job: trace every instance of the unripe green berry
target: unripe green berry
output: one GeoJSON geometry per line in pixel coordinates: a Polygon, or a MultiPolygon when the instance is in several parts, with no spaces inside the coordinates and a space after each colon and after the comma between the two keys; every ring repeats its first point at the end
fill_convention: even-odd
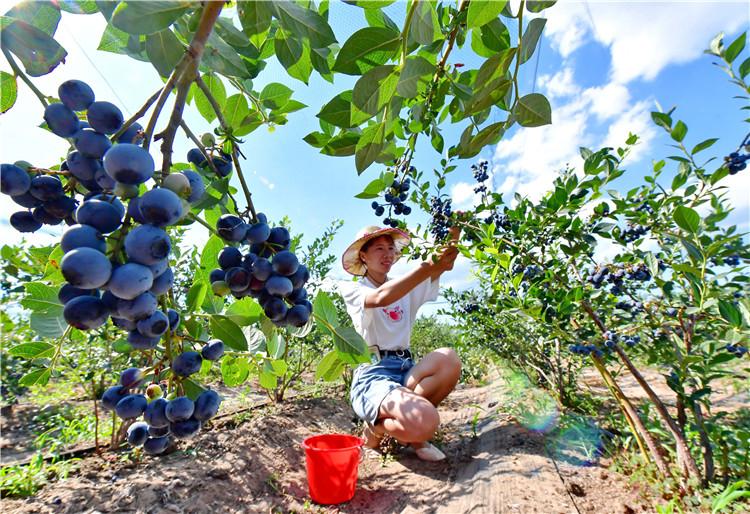
{"type": "Polygon", "coordinates": [[[201,142],[204,146],[208,147],[212,147],[215,145],[216,141],[214,135],[210,133],[204,133],[201,137],[201,142]]]}
{"type": "Polygon", "coordinates": [[[211,283],[212,290],[216,296],[224,296],[230,293],[230,289],[228,285],[225,281],[219,281],[211,283]]]}
{"type": "Polygon", "coordinates": [[[146,390],[146,395],[150,402],[151,401],[160,398],[164,395],[161,387],[157,384],[150,384],[146,390]]]}
{"type": "Polygon", "coordinates": [[[34,166],[33,165],[27,161],[21,160],[19,160],[14,163],[14,165],[24,170],[25,171],[29,172],[29,169],[34,166]]]}

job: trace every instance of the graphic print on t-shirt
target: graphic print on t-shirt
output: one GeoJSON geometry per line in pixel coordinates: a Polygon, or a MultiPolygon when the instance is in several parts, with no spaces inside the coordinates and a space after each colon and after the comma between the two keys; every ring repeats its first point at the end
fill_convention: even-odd
{"type": "Polygon", "coordinates": [[[384,308],[382,310],[388,317],[391,321],[396,322],[401,321],[403,317],[403,311],[400,306],[396,306],[396,307],[392,309],[384,308]]]}

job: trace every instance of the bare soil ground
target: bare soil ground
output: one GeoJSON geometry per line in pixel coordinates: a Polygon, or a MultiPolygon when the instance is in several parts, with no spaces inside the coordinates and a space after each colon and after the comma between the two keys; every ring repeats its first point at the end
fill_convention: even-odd
{"type": "Polygon", "coordinates": [[[4,513],[141,512],[145,513],[304,512],[337,513],[617,513],[654,512],[645,492],[628,485],[627,478],[608,470],[606,461],[593,463],[585,456],[550,452],[549,435],[522,427],[502,410],[503,383],[499,380],[482,387],[459,387],[441,407],[442,427],[436,442],[449,457],[439,464],[419,461],[409,448],[401,448],[386,457],[367,455],[360,464],[357,491],[352,501],[336,506],[316,505],[309,500],[301,441],[308,436],[323,433],[358,433],[355,417],[343,394],[311,398],[296,397],[281,404],[224,418],[201,432],[196,439],[182,444],[177,451],[159,458],[145,457],[137,463],[126,457],[126,453],[87,457],[80,462],[79,471],[64,480],[50,484],[29,499],[3,499],[1,508],[4,513]]]}

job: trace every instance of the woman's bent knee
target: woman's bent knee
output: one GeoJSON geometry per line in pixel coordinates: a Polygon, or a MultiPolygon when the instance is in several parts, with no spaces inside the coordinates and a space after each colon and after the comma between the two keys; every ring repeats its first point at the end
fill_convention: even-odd
{"type": "Polygon", "coordinates": [[[436,349],[435,352],[441,354],[442,365],[441,367],[447,371],[449,371],[451,375],[460,376],[461,368],[462,366],[461,361],[457,353],[454,349],[447,347],[436,349]]]}

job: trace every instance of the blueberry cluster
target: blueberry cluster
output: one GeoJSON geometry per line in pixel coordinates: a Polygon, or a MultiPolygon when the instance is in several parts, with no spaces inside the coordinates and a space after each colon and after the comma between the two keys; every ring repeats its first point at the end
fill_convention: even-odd
{"type": "Polygon", "coordinates": [[[485,224],[494,224],[497,229],[501,229],[507,231],[512,228],[511,222],[506,214],[502,214],[497,211],[492,211],[489,216],[484,219],[485,224]]]}
{"type": "Polygon", "coordinates": [[[626,300],[621,300],[616,303],[615,308],[630,312],[634,314],[643,311],[643,303],[639,301],[635,302],[630,302],[626,300]]]}
{"type": "Polygon", "coordinates": [[[622,231],[621,235],[621,239],[626,243],[632,242],[637,240],[648,232],[648,227],[639,224],[637,225],[633,225],[629,224],[626,229],[622,231]]]}
{"type": "MultiPolygon", "coordinates": [[[[222,400],[214,390],[206,390],[199,394],[194,401],[186,396],[176,396],[168,400],[163,397],[163,387],[154,381],[143,390],[147,378],[155,379],[154,375],[144,376],[143,370],[136,368],[129,368],[121,372],[119,385],[113,386],[105,391],[101,400],[102,406],[107,410],[114,411],[117,416],[124,420],[135,420],[143,415],[143,421],[137,421],[128,427],[127,438],[129,445],[136,447],[141,446],[147,454],[156,455],[164,453],[175,438],[180,439],[188,439],[193,437],[200,431],[202,424],[217,414],[222,400]]],[[[202,355],[195,352],[186,352],[179,355],[172,364],[172,373],[187,376],[200,370],[203,358],[217,361],[223,353],[223,343],[219,339],[208,342],[203,348],[202,355]]]]}
{"type": "Polygon", "coordinates": [[[728,344],[724,347],[729,353],[734,355],[735,357],[740,358],[744,356],[748,351],[747,347],[740,344],[728,344]]]}
{"type": "Polygon", "coordinates": [[[450,219],[452,214],[451,199],[447,198],[443,199],[439,197],[432,197],[430,204],[430,214],[432,217],[429,227],[430,233],[435,237],[436,241],[443,241],[447,239],[451,224],[450,219]]]}
{"type": "Polygon", "coordinates": [[[482,193],[487,192],[487,187],[485,183],[489,179],[488,168],[488,161],[480,161],[480,162],[471,166],[473,173],[473,178],[477,181],[478,185],[474,189],[474,193],[482,193]]]}
{"type": "MultiPolygon", "coordinates": [[[[219,176],[223,178],[228,176],[232,171],[233,168],[231,155],[225,152],[220,148],[216,146],[216,142],[214,137],[211,133],[206,133],[201,136],[201,141],[205,146],[206,150],[211,161],[219,176]]],[[[197,147],[189,150],[187,154],[187,160],[198,168],[207,171],[211,169],[205,154],[197,147]]]]}
{"type": "Polygon", "coordinates": [[[651,274],[647,266],[642,263],[638,264],[627,269],[621,265],[614,265],[612,271],[609,266],[604,266],[591,271],[587,277],[587,281],[591,283],[597,289],[601,287],[606,279],[612,285],[611,292],[616,295],[622,293],[622,287],[626,278],[631,280],[640,281],[647,281],[651,279],[651,274]]]}
{"type": "Polygon", "coordinates": [[[121,189],[144,182],[153,172],[153,161],[145,150],[132,144],[142,133],[142,127],[135,122],[117,138],[115,147],[108,136],[120,130],[123,124],[123,115],[115,105],[105,101],[96,101],[92,90],[84,81],[70,80],[61,84],[58,90],[60,102],[50,104],[45,108],[44,119],[47,126],[54,134],[72,142],[72,147],[60,169],[60,174],[71,177],[65,185],[59,177],[22,161],[12,164],[2,164],[0,175],[3,193],[11,196],[12,200],[28,210],[14,213],[9,221],[16,230],[23,232],[33,232],[45,225],[58,225],[64,220],[70,225],[76,224],[74,213],[79,205],[74,195],[78,184],[91,193],[121,189]],[[86,111],[87,122],[80,120],[78,113],[86,111]]]}
{"type": "Polygon", "coordinates": [[[654,210],[653,209],[648,203],[644,202],[636,209],[636,211],[643,212],[645,212],[649,214],[654,214],[654,210]]]}
{"type": "Polygon", "coordinates": [[[747,161],[750,160],[750,154],[746,154],[742,155],[737,152],[731,152],[725,159],[725,165],[728,169],[730,175],[734,175],[740,171],[744,170],[747,165],[747,161]]]}
{"type": "Polygon", "coordinates": [[[403,203],[408,197],[408,193],[411,183],[410,178],[408,176],[402,181],[395,179],[387,189],[384,195],[385,204],[382,204],[377,201],[373,201],[371,205],[376,216],[380,217],[385,213],[386,207],[388,210],[388,215],[383,220],[383,224],[394,228],[398,226],[398,221],[392,216],[403,215],[409,215],[412,211],[411,207],[403,203]]]}
{"type": "Polygon", "coordinates": [[[736,254],[724,258],[723,261],[724,264],[730,266],[739,266],[740,262],[740,256],[736,254]]]}
{"type": "Polygon", "coordinates": [[[595,345],[573,344],[568,346],[569,351],[574,354],[584,356],[591,354],[595,355],[595,356],[600,358],[605,354],[595,345]]]}
{"type": "Polygon", "coordinates": [[[217,232],[227,242],[250,244],[249,250],[245,253],[235,246],[227,246],[220,253],[218,257],[219,268],[213,270],[210,275],[210,279],[214,293],[221,296],[230,293],[236,298],[248,296],[256,298],[264,310],[266,316],[278,326],[288,326],[301,327],[307,323],[312,313],[312,305],[307,296],[307,292],[304,286],[310,276],[307,267],[299,262],[295,254],[289,250],[291,239],[288,230],[282,226],[270,228],[264,213],[257,213],[257,223],[247,224],[239,216],[226,214],[217,221],[217,232]]]}
{"type": "Polygon", "coordinates": [[[4,194],[8,194],[14,202],[28,209],[13,213],[10,218],[10,225],[20,232],[34,232],[44,225],[58,225],[64,220],[69,224],[75,224],[73,213],[79,205],[74,195],[68,196],[61,180],[56,176],[37,174],[31,175],[26,171],[31,169],[27,162],[19,162],[12,164],[2,163],[0,170],[0,189],[4,194]]]}

